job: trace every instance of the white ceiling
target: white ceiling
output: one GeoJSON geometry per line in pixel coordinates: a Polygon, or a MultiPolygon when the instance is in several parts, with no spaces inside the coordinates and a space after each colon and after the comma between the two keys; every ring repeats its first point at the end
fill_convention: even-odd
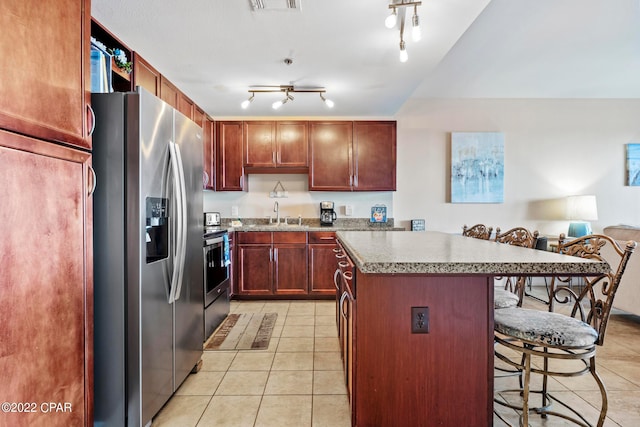
{"type": "MultiPolygon", "coordinates": [[[[268,10],[254,13],[249,0],[92,0],[92,16],[148,61],[213,117],[270,117],[274,116],[375,117],[392,117],[409,97],[558,98],[640,98],[640,0],[424,0],[418,9],[424,38],[416,43],[411,41],[410,31],[404,31],[410,60],[399,63],[399,29],[385,29],[389,0],[297,0],[301,9],[294,11],[268,10]],[[274,112],[270,103],[282,98],[282,94],[257,94],[249,109],[241,110],[240,103],[249,97],[248,88],[253,85],[288,85],[326,87],[327,97],[335,101],[336,107],[329,110],[315,93],[293,93],[295,99],[274,112]],[[284,65],[285,57],[293,60],[292,65],[284,65]]],[[[283,0],[264,0],[267,5],[287,2],[283,0]]]]}

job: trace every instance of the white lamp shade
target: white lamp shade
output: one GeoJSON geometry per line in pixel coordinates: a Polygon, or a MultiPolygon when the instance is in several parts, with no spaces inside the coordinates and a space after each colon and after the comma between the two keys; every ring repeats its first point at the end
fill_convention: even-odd
{"type": "Polygon", "coordinates": [[[571,196],[567,197],[567,219],[572,220],[592,221],[598,219],[596,197],[595,195],[580,195],[578,196],[571,196]]]}

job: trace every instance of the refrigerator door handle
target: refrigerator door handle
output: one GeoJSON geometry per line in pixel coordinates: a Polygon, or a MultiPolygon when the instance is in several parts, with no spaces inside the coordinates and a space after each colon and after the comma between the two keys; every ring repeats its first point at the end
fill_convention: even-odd
{"type": "Polygon", "coordinates": [[[176,210],[174,223],[176,231],[175,234],[175,248],[173,260],[173,269],[170,287],[169,304],[175,303],[176,298],[176,294],[180,279],[180,266],[182,262],[182,244],[183,240],[182,235],[184,234],[181,210],[183,206],[182,199],[182,192],[181,177],[179,163],[179,158],[177,152],[177,146],[173,141],[169,141],[170,162],[173,179],[173,184],[176,203],[176,210]]]}
{"type": "Polygon", "coordinates": [[[181,223],[181,228],[182,232],[180,236],[180,253],[178,269],[178,279],[174,297],[174,301],[180,299],[184,275],[184,269],[186,257],[188,219],[188,215],[186,187],[184,169],[179,145],[174,143],[179,174],[180,192],[180,205],[178,221],[181,223]]]}

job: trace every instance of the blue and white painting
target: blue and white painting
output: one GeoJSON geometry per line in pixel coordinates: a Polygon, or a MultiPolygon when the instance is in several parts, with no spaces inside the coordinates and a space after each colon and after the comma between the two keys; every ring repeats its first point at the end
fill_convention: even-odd
{"type": "Polygon", "coordinates": [[[630,186],[640,186],[640,143],[631,143],[627,145],[627,172],[628,180],[627,184],[630,186]]]}
{"type": "Polygon", "coordinates": [[[504,198],[504,134],[500,132],[453,132],[451,142],[451,203],[502,203],[504,198]]]}

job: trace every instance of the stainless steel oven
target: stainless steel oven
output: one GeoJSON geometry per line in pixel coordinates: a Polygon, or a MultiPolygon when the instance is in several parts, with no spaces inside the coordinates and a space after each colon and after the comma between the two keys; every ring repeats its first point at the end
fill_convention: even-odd
{"type": "Polygon", "coordinates": [[[230,289],[230,260],[228,234],[225,230],[213,232],[205,233],[204,238],[204,314],[204,340],[206,340],[216,329],[229,313],[230,305],[229,299],[230,289]]]}

